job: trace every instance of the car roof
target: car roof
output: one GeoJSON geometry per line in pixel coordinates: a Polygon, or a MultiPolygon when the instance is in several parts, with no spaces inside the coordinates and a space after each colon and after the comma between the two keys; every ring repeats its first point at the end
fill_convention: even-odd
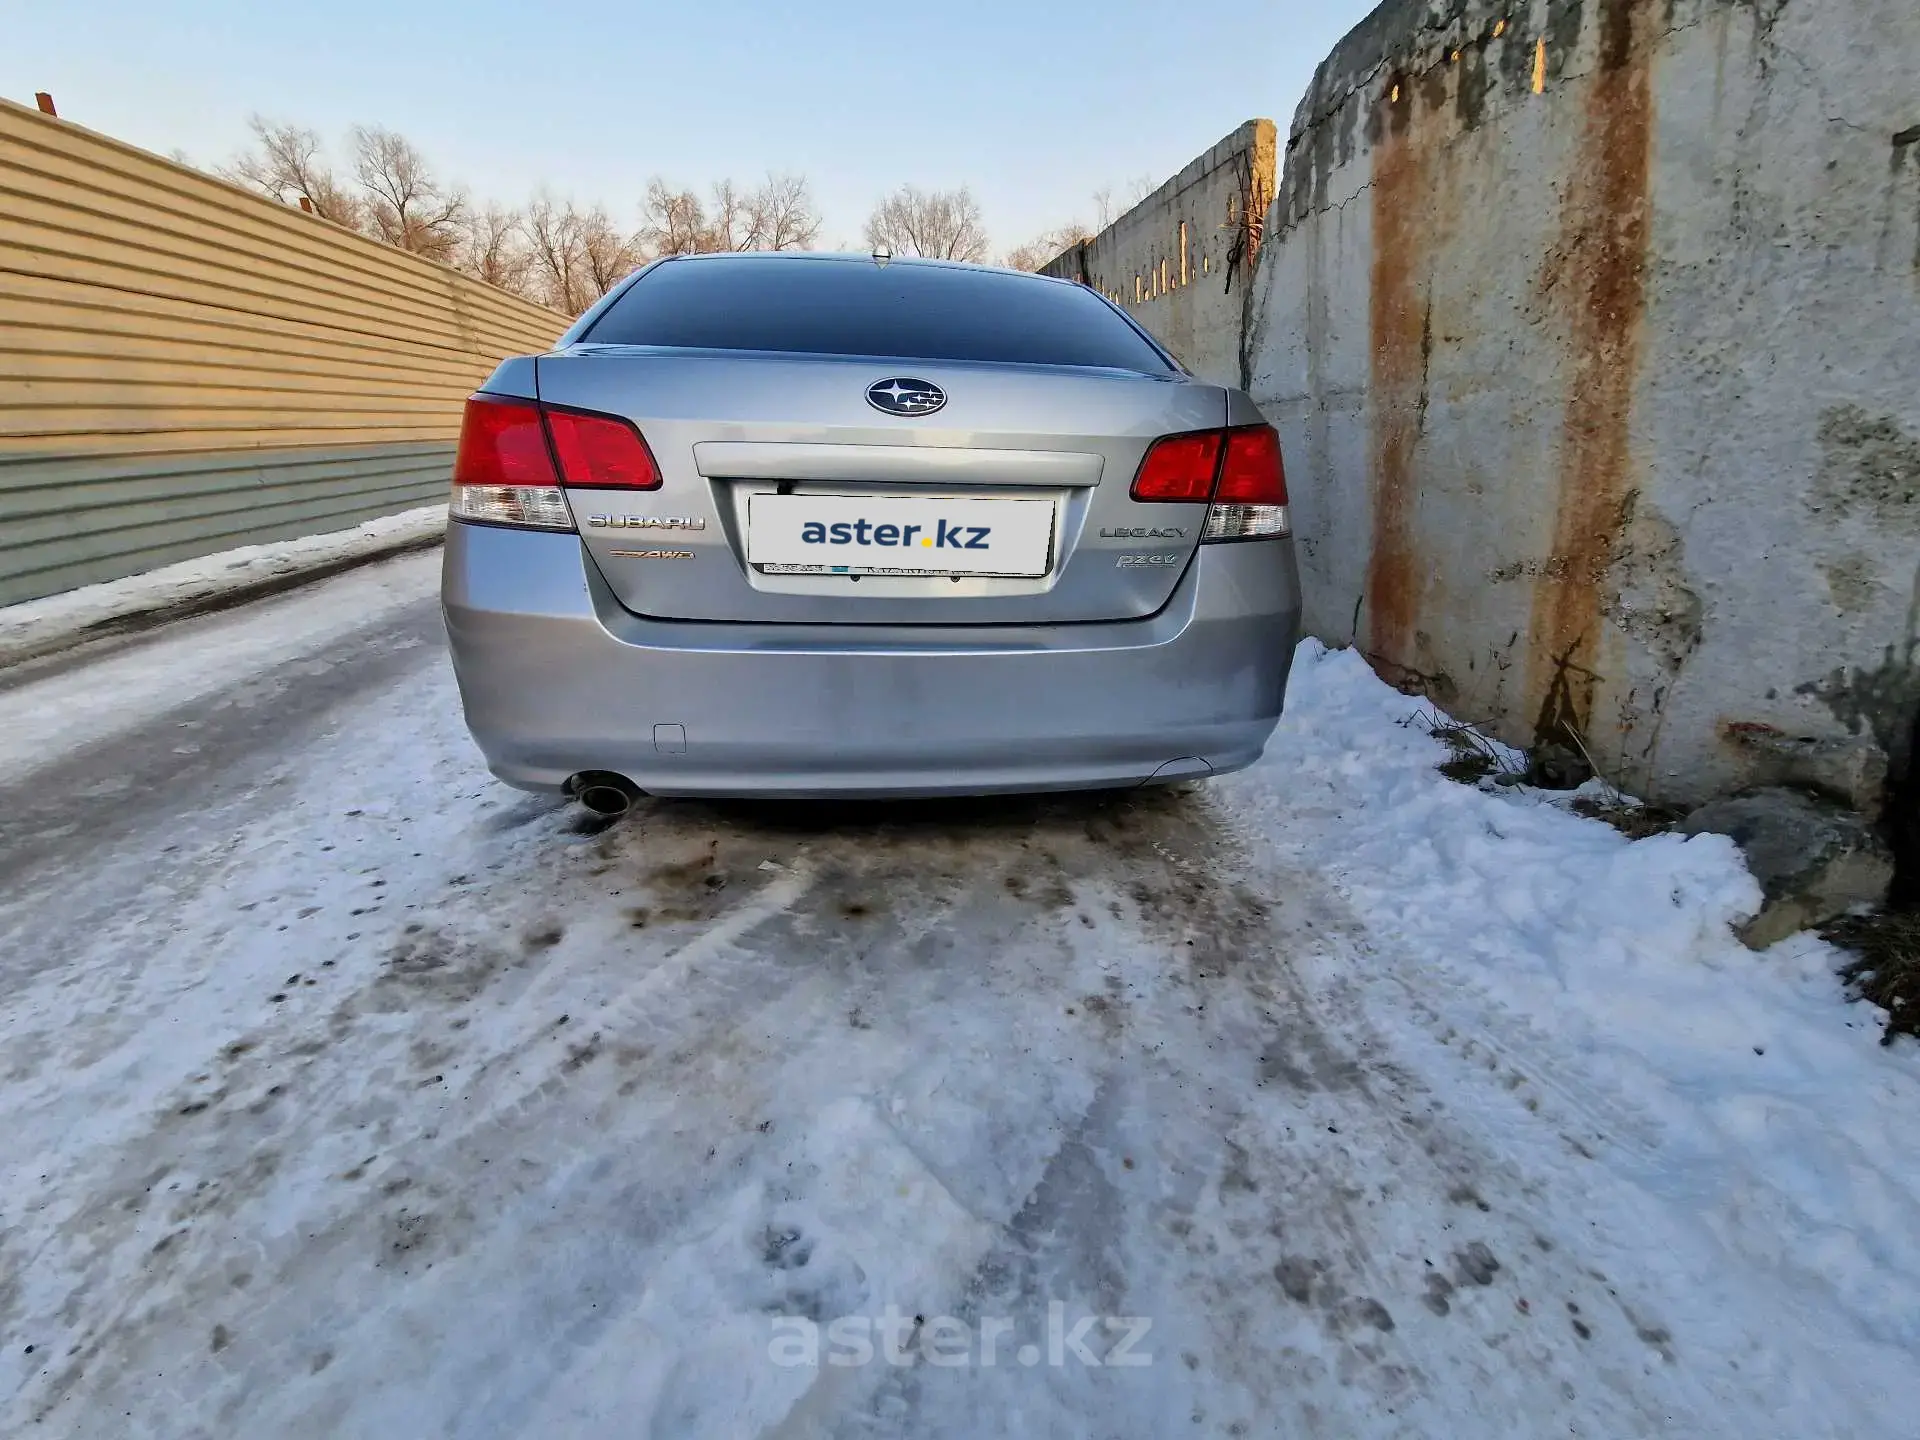
{"type": "MultiPolygon", "coordinates": [[[[819,263],[876,265],[881,263],[871,253],[803,251],[719,251],[682,254],[660,257],[660,263],[742,263],[755,264],[772,263],[795,264],[819,263]]],[[[887,267],[928,268],[996,274],[1057,283],[1074,283],[1039,273],[966,261],[928,257],[892,256],[885,263],[887,267]]]]}

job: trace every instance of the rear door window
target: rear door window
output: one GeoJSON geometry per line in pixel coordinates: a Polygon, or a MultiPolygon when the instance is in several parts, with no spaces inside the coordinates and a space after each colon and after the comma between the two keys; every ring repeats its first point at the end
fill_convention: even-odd
{"type": "Polygon", "coordinates": [[[1084,287],[993,270],[821,258],[737,256],[668,261],[653,268],[623,292],[582,338],[593,343],[928,360],[983,361],[1098,367],[1164,375],[1173,368],[1149,341],[1101,298],[1084,287]]]}

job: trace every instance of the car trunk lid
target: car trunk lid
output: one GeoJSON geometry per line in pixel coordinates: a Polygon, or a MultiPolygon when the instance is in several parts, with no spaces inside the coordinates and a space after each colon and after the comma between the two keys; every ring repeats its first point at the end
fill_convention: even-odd
{"type": "Polygon", "coordinates": [[[879,624],[1022,624],[1135,618],[1156,612],[1169,597],[1206,524],[1205,504],[1135,503],[1128,490],[1147,447],[1161,435],[1219,427],[1226,419],[1226,392],[1188,378],[1075,367],[967,362],[874,361],[643,347],[579,345],[538,360],[538,395],[548,404],[619,415],[640,427],[659,465],[663,485],[656,491],[574,489],[569,495],[586,550],[620,602],[639,615],[691,620],[879,624]],[[868,402],[867,390],[894,377],[928,383],[946,395],[938,413],[889,415],[868,402]],[[1001,559],[974,555],[983,528],[1015,545],[1001,559]],[[890,540],[877,548],[834,546],[834,527],[890,540]]]}

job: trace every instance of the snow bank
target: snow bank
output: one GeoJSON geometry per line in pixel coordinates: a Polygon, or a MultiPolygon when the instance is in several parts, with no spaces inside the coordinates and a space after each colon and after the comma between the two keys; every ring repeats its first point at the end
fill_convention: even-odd
{"type": "Polygon", "coordinates": [[[132,733],[161,716],[177,712],[182,744],[193,744],[190,726],[231,690],[240,703],[256,703],[256,687],[278,667],[310,656],[347,637],[389,623],[396,613],[432,600],[439,571],[438,556],[414,553],[319,581],[313,588],[182,623],[154,643],[115,649],[53,674],[28,675],[26,683],[0,690],[0,777],[11,782],[95,744],[132,733]]]}
{"type": "Polygon", "coordinates": [[[1755,955],[1729,929],[1756,911],[1762,895],[1728,838],[1660,835],[1633,843],[1603,823],[1573,815],[1539,791],[1466,788],[1436,773],[1447,752],[1421,722],[1429,707],[1382,684],[1359,655],[1306,642],[1296,662],[1287,715],[1260,767],[1221,784],[1241,824],[1258,840],[1326,875],[1366,921],[1361,975],[1373,1021],[1436,1062],[1428,1081],[1451,1102],[1485,1110],[1489,1069],[1503,1074],[1517,1124],[1545,1110],[1561,1121],[1569,1143],[1700,1222],[1748,1261],[1788,1271],[1835,1299],[1874,1340],[1909,1348],[1920,1345],[1920,1155],[1909,1141],[1920,1108],[1920,1045],[1879,1046],[1879,1013],[1845,1000],[1831,947],[1805,933],[1755,955]]]}
{"type": "Polygon", "coordinates": [[[365,522],[355,528],[272,543],[242,547],[0,609],[0,668],[91,638],[91,633],[137,617],[163,618],[303,574],[425,543],[445,529],[446,505],[436,504],[365,522]]]}

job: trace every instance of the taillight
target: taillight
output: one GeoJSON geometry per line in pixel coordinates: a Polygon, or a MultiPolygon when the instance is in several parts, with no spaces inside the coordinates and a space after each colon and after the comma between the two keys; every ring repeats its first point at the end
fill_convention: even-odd
{"type": "Polygon", "coordinates": [[[1226,431],[1226,451],[1214,500],[1218,504],[1286,505],[1287,501],[1282,456],[1277,432],[1271,425],[1258,425],[1226,431]]]}
{"type": "Polygon", "coordinates": [[[454,465],[449,514],[456,518],[492,524],[569,531],[575,528],[551,455],[538,404],[531,401],[476,394],[467,401],[454,465]]]}
{"type": "Polygon", "coordinates": [[[1291,534],[1283,462],[1277,430],[1264,424],[1228,430],[1218,486],[1202,537],[1203,542],[1277,538],[1291,534]]]}
{"type": "Polygon", "coordinates": [[[1161,437],[1148,450],[1130,492],[1136,502],[1211,503],[1202,542],[1282,537],[1290,533],[1283,462],[1277,431],[1263,424],[1161,437]]]}
{"type": "Polygon", "coordinates": [[[454,467],[450,513],[458,518],[496,524],[572,531],[575,526],[563,487],[651,490],[661,488],[662,476],[641,433],[622,417],[548,407],[531,400],[479,394],[467,400],[454,467]]]}
{"type": "Polygon", "coordinates": [[[452,479],[456,485],[556,486],[560,483],[543,433],[540,409],[535,402],[477,395],[467,400],[452,479]]]}
{"type": "Polygon", "coordinates": [[[1130,495],[1135,501],[1204,503],[1212,496],[1220,459],[1222,432],[1211,431],[1167,436],[1156,440],[1149,449],[1134,480],[1130,495]]]}
{"type": "Polygon", "coordinates": [[[563,486],[647,490],[660,489],[663,479],[643,436],[630,422],[614,416],[543,407],[563,486]]]}

